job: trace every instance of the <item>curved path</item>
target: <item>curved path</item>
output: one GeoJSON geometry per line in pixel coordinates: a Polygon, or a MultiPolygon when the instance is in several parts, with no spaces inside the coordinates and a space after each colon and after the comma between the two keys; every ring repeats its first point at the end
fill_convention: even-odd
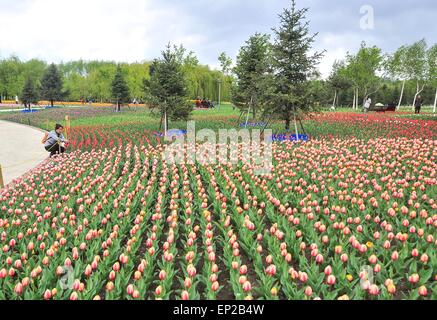
{"type": "Polygon", "coordinates": [[[7,185],[15,179],[19,178],[48,158],[48,152],[46,152],[41,142],[44,132],[43,130],[28,126],[7,121],[0,120],[0,164],[2,168],[4,184],[7,185]]]}

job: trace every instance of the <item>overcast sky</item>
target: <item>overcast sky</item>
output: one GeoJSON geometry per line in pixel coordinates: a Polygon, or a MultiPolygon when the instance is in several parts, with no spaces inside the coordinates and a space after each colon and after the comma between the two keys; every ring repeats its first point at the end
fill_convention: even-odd
{"type": "MultiPolygon", "coordinates": [[[[181,44],[196,53],[201,63],[217,67],[217,56],[224,50],[234,59],[241,45],[255,32],[271,33],[271,29],[279,24],[278,14],[292,3],[288,0],[0,0],[0,56],[4,57],[15,52],[21,59],[40,58],[49,62],[56,62],[80,59],[114,60],[120,62],[146,61],[157,57],[167,42],[181,44]]],[[[327,76],[335,59],[342,59],[347,51],[355,52],[363,40],[372,45],[377,45],[387,52],[393,51],[402,44],[411,43],[422,38],[433,44],[437,42],[437,0],[297,0],[298,7],[310,7],[308,18],[311,22],[311,31],[320,33],[314,46],[316,50],[327,49],[326,54],[319,67],[323,75],[327,76]],[[373,10],[374,16],[374,25],[370,16],[373,10]]]]}

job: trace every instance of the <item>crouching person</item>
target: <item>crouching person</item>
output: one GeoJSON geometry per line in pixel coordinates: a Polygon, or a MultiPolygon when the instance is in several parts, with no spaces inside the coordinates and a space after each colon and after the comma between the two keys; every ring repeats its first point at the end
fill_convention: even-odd
{"type": "Polygon", "coordinates": [[[51,157],[56,154],[61,154],[65,152],[66,148],[66,144],[68,144],[68,140],[63,136],[63,132],[64,128],[61,124],[56,124],[55,129],[47,134],[47,135],[44,139],[44,146],[46,150],[46,151],[50,152],[50,157],[51,157]]]}

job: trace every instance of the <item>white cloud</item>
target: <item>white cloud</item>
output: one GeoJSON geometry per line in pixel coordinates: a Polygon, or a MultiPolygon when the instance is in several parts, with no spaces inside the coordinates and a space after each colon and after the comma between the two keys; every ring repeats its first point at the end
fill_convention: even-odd
{"type": "MultiPolygon", "coordinates": [[[[202,63],[217,67],[217,56],[223,51],[235,58],[240,47],[255,31],[271,33],[271,28],[279,25],[278,13],[285,7],[290,5],[290,0],[122,0],[0,0],[0,53],[3,57],[15,52],[21,59],[40,58],[50,62],[73,60],[82,58],[88,60],[94,59],[132,62],[156,58],[167,43],[183,44],[186,48],[195,52],[202,63]]],[[[376,25],[374,30],[363,31],[359,27],[361,2],[346,0],[330,1],[322,0],[298,0],[298,6],[311,6],[308,15],[312,32],[321,32],[316,39],[315,50],[328,50],[320,65],[321,74],[327,78],[334,60],[344,58],[347,51],[355,52],[363,39],[370,45],[378,45],[388,53],[403,44],[413,42],[425,37],[430,44],[437,41],[433,26],[437,6],[435,0],[388,0],[382,1],[370,0],[366,2],[375,7],[376,25]]]]}
{"type": "Polygon", "coordinates": [[[82,58],[87,59],[105,59],[121,61],[135,61],[154,58],[167,42],[182,43],[187,46],[204,41],[202,36],[186,32],[187,21],[180,13],[170,7],[152,5],[152,1],[125,0],[121,2],[116,0],[82,0],[70,1],[48,0],[33,0],[13,13],[1,10],[6,4],[0,2],[0,36],[2,53],[16,53],[24,59],[38,57],[51,61],[69,60],[82,58]]]}

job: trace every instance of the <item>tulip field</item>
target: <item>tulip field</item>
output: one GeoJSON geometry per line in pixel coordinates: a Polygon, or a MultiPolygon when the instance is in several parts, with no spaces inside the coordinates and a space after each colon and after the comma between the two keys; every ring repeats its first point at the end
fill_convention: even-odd
{"type": "MultiPolygon", "coordinates": [[[[270,174],[254,175],[254,166],[241,162],[234,166],[224,161],[211,164],[170,164],[163,160],[165,145],[154,133],[155,128],[136,122],[129,125],[79,125],[71,127],[71,152],[42,164],[14,185],[0,191],[0,299],[109,300],[180,299],[184,300],[275,299],[287,300],[406,299],[437,299],[437,121],[392,116],[333,113],[317,116],[306,124],[314,137],[306,143],[278,142],[273,143],[273,167],[270,174]]],[[[235,119],[223,117],[221,123],[230,125],[235,119]]]]}

